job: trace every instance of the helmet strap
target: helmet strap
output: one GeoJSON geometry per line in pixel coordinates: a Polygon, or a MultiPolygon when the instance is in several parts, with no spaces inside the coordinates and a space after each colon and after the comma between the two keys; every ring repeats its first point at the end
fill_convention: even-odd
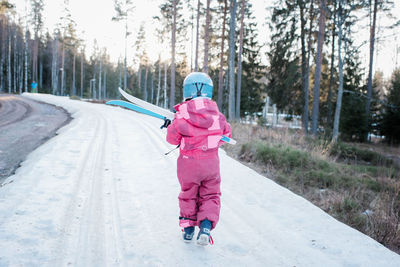
{"type": "Polygon", "coordinates": [[[204,83],[201,83],[201,86],[199,90],[198,85],[198,83],[195,83],[196,88],[197,92],[197,97],[201,96],[201,92],[204,85],[204,83]]]}

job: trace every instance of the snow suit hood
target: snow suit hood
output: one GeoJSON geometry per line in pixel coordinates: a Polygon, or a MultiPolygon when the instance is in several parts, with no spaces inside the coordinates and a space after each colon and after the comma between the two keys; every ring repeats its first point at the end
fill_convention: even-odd
{"type": "Polygon", "coordinates": [[[196,97],[196,98],[182,103],[175,106],[176,111],[174,119],[171,124],[167,129],[167,141],[171,144],[177,145],[180,144],[180,154],[193,157],[214,157],[218,155],[218,147],[223,143],[221,140],[222,135],[231,136],[230,126],[223,114],[219,112],[217,104],[213,101],[207,98],[201,97],[196,97]]]}
{"type": "Polygon", "coordinates": [[[219,110],[217,104],[213,101],[207,98],[199,97],[190,100],[182,103],[175,106],[175,110],[183,114],[188,114],[188,116],[182,116],[186,121],[192,125],[199,128],[207,129],[212,126],[214,121],[212,116],[219,116],[219,110]]]}

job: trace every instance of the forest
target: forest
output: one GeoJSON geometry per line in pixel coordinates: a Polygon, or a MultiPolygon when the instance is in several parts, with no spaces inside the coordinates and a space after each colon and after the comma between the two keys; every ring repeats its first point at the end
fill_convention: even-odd
{"type": "Polygon", "coordinates": [[[374,69],[377,42],[384,42],[387,37],[399,36],[400,19],[392,12],[395,3],[389,0],[278,0],[265,4],[265,17],[263,21],[269,28],[269,40],[265,43],[260,42],[259,36],[268,34],[259,32],[252,2],[244,0],[174,0],[160,1],[158,14],[150,21],[142,22],[134,43],[128,43],[128,37],[133,33],[129,22],[134,19],[135,5],[134,0],[113,0],[115,27],[124,27],[124,34],[120,41],[125,41],[125,51],[121,51],[122,57],[116,62],[111,61],[107,48],[95,44],[89,55],[82,35],[78,34],[77,25],[69,8],[69,0],[64,0],[63,13],[55,30],[51,33],[45,30],[43,13],[45,0],[28,0],[26,14],[18,14],[12,1],[2,0],[0,12],[0,93],[18,93],[35,91],[31,84],[37,82],[38,92],[100,101],[119,97],[117,88],[121,87],[149,102],[171,109],[182,100],[182,82],[186,75],[193,71],[207,72],[214,81],[214,99],[230,121],[257,120],[261,121],[266,99],[288,120],[301,115],[301,126],[304,133],[336,140],[367,142],[376,137],[391,144],[400,143],[400,69],[396,62],[390,78],[386,79],[382,73],[374,69]],[[157,39],[166,49],[162,53],[168,53],[168,60],[151,61],[145,44],[147,36],[146,23],[158,24],[157,39]],[[368,30],[370,36],[363,36],[362,46],[369,51],[369,57],[363,61],[360,55],[361,47],[356,45],[358,23],[368,30]],[[387,24],[378,28],[377,24],[384,17],[387,24]],[[134,56],[128,59],[127,50],[134,50],[134,56]]]}

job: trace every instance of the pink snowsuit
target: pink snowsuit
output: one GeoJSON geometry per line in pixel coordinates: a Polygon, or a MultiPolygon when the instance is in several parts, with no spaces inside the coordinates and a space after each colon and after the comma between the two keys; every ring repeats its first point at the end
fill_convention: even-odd
{"type": "Polygon", "coordinates": [[[220,206],[220,184],[221,180],[220,175],[218,148],[224,142],[220,141],[222,134],[231,138],[231,128],[224,115],[219,112],[217,104],[213,101],[202,97],[198,97],[175,106],[176,113],[175,118],[167,130],[167,142],[174,145],[180,144],[180,154],[177,161],[177,174],[181,187],[181,191],[179,195],[180,219],[180,227],[186,227],[200,225],[200,222],[208,218],[212,223],[212,228],[214,228],[219,220],[220,206]]]}

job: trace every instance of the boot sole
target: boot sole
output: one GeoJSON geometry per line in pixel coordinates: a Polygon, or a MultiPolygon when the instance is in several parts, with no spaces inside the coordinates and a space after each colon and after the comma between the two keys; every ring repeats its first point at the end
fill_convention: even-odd
{"type": "Polygon", "coordinates": [[[202,234],[202,236],[201,234],[197,240],[197,244],[203,246],[207,246],[209,242],[209,236],[205,234],[202,234]]]}

